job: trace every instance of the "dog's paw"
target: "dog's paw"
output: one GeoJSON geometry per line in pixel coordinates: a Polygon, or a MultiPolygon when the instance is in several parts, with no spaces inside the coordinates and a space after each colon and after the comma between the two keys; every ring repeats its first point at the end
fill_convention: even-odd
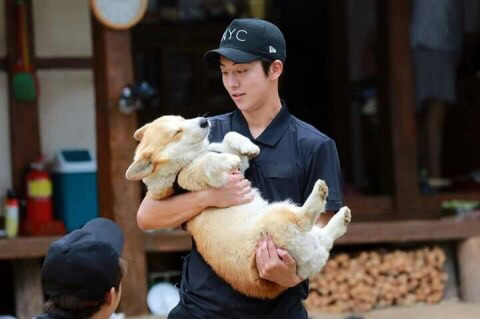
{"type": "Polygon", "coordinates": [[[219,154],[221,158],[220,169],[221,171],[228,172],[234,171],[239,169],[241,161],[239,157],[235,155],[231,154],[219,154]]]}
{"type": "Polygon", "coordinates": [[[239,157],[235,155],[231,154],[224,153],[222,154],[216,154],[215,161],[211,161],[205,169],[205,174],[208,180],[208,185],[215,187],[222,187],[226,182],[228,173],[239,169],[241,161],[239,157]]]}
{"type": "Polygon", "coordinates": [[[259,147],[253,143],[246,137],[238,133],[234,132],[230,132],[225,135],[223,143],[229,148],[236,153],[241,156],[245,156],[250,159],[258,155],[260,151],[259,147]]]}
{"type": "Polygon", "coordinates": [[[313,192],[319,196],[322,200],[326,200],[326,199],[328,195],[328,187],[325,181],[320,179],[318,180],[317,180],[314,186],[313,192]]]}
{"type": "Polygon", "coordinates": [[[348,207],[344,207],[342,208],[344,211],[343,218],[344,226],[348,226],[351,221],[351,211],[348,207]]]}

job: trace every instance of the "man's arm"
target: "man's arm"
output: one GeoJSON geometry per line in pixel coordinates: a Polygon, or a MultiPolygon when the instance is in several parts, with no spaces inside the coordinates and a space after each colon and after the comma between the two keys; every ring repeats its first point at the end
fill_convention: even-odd
{"type": "Polygon", "coordinates": [[[251,191],[250,182],[244,178],[242,174],[235,172],[228,176],[227,184],[221,188],[212,188],[199,191],[182,194],[159,200],[144,198],[137,213],[137,222],[140,229],[144,230],[177,227],[195,216],[208,207],[226,207],[248,203],[253,199],[253,195],[251,191]]]}

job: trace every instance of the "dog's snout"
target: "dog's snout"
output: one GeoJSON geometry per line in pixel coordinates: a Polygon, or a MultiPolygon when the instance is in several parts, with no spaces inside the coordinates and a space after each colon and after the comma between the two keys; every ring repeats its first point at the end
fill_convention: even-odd
{"type": "Polygon", "coordinates": [[[207,119],[203,118],[201,120],[200,118],[199,124],[201,128],[205,128],[209,126],[209,123],[207,119]]]}

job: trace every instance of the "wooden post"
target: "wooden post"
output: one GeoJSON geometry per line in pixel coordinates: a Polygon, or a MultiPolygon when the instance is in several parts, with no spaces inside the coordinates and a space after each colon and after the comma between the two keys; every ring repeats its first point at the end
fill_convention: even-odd
{"type": "Polygon", "coordinates": [[[41,284],[41,277],[40,275],[41,265],[38,259],[19,259],[14,261],[13,262],[15,294],[16,314],[17,319],[29,319],[37,316],[43,314],[43,294],[41,284]]]}
{"type": "Polygon", "coordinates": [[[480,236],[476,236],[465,240],[459,243],[458,248],[458,259],[460,283],[460,291],[463,300],[467,302],[480,303],[480,273],[479,269],[480,261],[480,236]]]}
{"type": "MultiPolygon", "coordinates": [[[[38,103],[37,99],[31,102],[20,102],[14,99],[12,92],[12,85],[18,54],[18,43],[19,39],[16,39],[15,0],[7,0],[5,10],[6,26],[7,48],[7,64],[9,88],[9,109],[10,143],[13,187],[19,196],[24,196],[24,185],[23,180],[24,174],[29,164],[37,159],[41,156],[41,150],[38,115],[38,103]]],[[[28,37],[30,57],[34,57],[33,34],[31,11],[31,2],[27,0],[27,17],[29,28],[28,37]]]]}
{"type": "Polygon", "coordinates": [[[353,176],[353,167],[352,134],[355,134],[352,130],[351,93],[350,72],[348,63],[349,55],[348,30],[348,21],[347,2],[344,0],[329,1],[330,29],[329,38],[331,73],[332,115],[334,123],[342,123],[340,124],[332,125],[337,143],[340,160],[343,168],[346,172],[347,176],[353,176]]]}
{"type": "Polygon", "coordinates": [[[393,182],[393,187],[395,211],[395,217],[405,219],[416,219],[421,217],[419,206],[419,189],[417,171],[416,132],[416,123],[414,101],[413,73],[411,53],[409,42],[410,36],[409,32],[410,28],[411,10],[409,1],[395,0],[378,0],[377,4],[382,23],[378,27],[381,40],[385,45],[383,54],[386,54],[382,67],[384,72],[383,76],[386,81],[383,94],[385,98],[380,108],[388,107],[388,119],[391,129],[391,135],[393,182]]]}
{"type": "Polygon", "coordinates": [[[135,315],[147,313],[146,298],[147,282],[143,235],[136,223],[136,213],[140,203],[140,184],[125,180],[125,172],[132,160],[136,144],[132,136],[137,127],[137,119],[136,114],[125,115],[119,112],[118,103],[122,88],[133,81],[133,72],[130,37],[130,31],[116,31],[109,29],[102,25],[92,16],[96,107],[97,153],[99,174],[98,181],[100,209],[101,215],[116,220],[125,233],[126,243],[124,251],[124,256],[128,263],[128,272],[123,282],[123,295],[120,310],[128,315],[135,315]]]}

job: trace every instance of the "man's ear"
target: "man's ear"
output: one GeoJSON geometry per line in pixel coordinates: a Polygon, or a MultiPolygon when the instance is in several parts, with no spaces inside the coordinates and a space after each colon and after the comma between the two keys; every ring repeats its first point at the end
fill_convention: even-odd
{"type": "Polygon", "coordinates": [[[278,79],[283,72],[283,62],[279,60],[274,60],[270,66],[269,73],[271,79],[275,80],[278,79]]]}
{"type": "Polygon", "coordinates": [[[141,141],[143,137],[145,131],[148,127],[151,124],[146,124],[140,128],[136,130],[133,136],[137,141],[141,141]]]}
{"type": "Polygon", "coordinates": [[[149,157],[142,157],[136,160],[131,164],[127,170],[125,175],[128,180],[135,181],[140,180],[152,173],[153,169],[153,164],[150,159],[150,155],[149,157]]]}
{"type": "Polygon", "coordinates": [[[105,304],[111,306],[114,301],[114,297],[116,293],[116,291],[114,287],[110,287],[112,288],[106,293],[105,298],[105,304]]]}

